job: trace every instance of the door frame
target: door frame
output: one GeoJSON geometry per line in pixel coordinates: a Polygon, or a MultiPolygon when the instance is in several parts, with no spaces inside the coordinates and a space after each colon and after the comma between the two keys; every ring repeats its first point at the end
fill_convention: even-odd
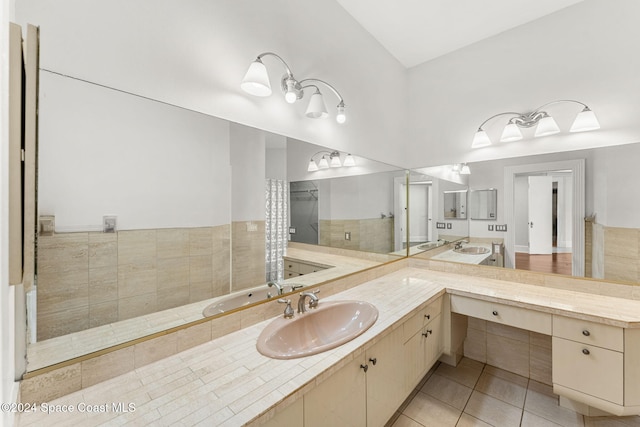
{"type": "Polygon", "coordinates": [[[514,226],[515,222],[514,207],[514,182],[516,175],[557,170],[571,170],[573,175],[572,214],[573,218],[572,231],[572,275],[582,277],[584,273],[585,253],[584,255],[585,241],[584,219],[585,215],[585,159],[575,159],[562,161],[512,166],[505,166],[504,171],[504,214],[505,222],[508,226],[505,238],[505,268],[515,268],[515,231],[514,226]]]}

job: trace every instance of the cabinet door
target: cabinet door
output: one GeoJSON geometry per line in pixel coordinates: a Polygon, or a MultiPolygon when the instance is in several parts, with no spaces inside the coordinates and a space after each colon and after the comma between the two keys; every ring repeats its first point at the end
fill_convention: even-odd
{"type": "Polygon", "coordinates": [[[553,383],[623,406],[623,353],[556,337],[553,337],[552,346],[552,369],[553,383]]]}
{"type": "Polygon", "coordinates": [[[367,404],[367,427],[383,426],[393,415],[407,396],[405,389],[405,377],[403,359],[403,331],[401,327],[396,329],[365,352],[369,368],[367,374],[366,388],[367,404]]]}
{"type": "Polygon", "coordinates": [[[441,355],[443,351],[443,335],[441,329],[441,316],[439,315],[433,319],[409,340],[404,346],[405,374],[405,389],[407,394],[411,392],[441,355]]]}
{"type": "Polygon", "coordinates": [[[276,413],[274,417],[265,423],[263,427],[303,427],[303,399],[298,399],[298,400],[283,410],[276,413]]]}
{"type": "Polygon", "coordinates": [[[359,357],[350,362],[309,392],[304,395],[304,427],[311,427],[341,426],[348,427],[361,427],[366,425],[366,374],[360,366],[364,361],[359,357]]]}

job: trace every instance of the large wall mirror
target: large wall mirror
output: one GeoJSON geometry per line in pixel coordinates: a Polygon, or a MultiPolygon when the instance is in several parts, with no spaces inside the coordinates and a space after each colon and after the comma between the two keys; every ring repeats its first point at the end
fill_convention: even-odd
{"type": "MultiPolygon", "coordinates": [[[[566,260],[566,267],[559,273],[636,285],[640,284],[640,259],[637,242],[640,235],[640,192],[637,187],[634,172],[640,153],[640,143],[531,156],[469,163],[471,173],[466,179],[467,188],[492,189],[486,196],[486,208],[481,209],[482,218],[468,220],[468,240],[479,242],[500,242],[505,244],[505,264],[507,268],[534,269],[519,262],[520,255],[557,257],[566,260]],[[549,220],[543,225],[532,218],[542,206],[546,206],[541,215],[549,220]],[[494,218],[492,205],[497,199],[494,218]],[[498,229],[498,225],[507,225],[506,230],[498,229]],[[541,202],[544,197],[549,203],[541,202]]],[[[475,218],[473,199],[478,192],[470,190],[470,217],[475,218]]],[[[448,169],[447,165],[432,169],[448,169]]],[[[535,270],[553,273],[558,271],[535,270]]]]}
{"type": "MultiPolygon", "coordinates": [[[[28,372],[204,318],[203,310],[230,294],[260,295],[263,300],[277,296],[278,288],[265,285],[271,280],[288,293],[292,285],[309,286],[406,256],[399,212],[404,212],[406,198],[400,196],[407,174],[399,168],[354,155],[355,165],[307,171],[314,154],[334,150],[108,88],[41,70],[39,140],[38,205],[40,225],[37,248],[37,286],[29,292],[29,326],[28,372]],[[295,277],[285,275],[284,257],[325,267],[323,271],[296,271],[295,277]],[[302,217],[315,233],[314,239],[296,239],[303,234],[298,222],[302,217]],[[315,217],[310,219],[307,205],[314,205],[315,217]],[[246,292],[257,287],[261,292],[246,292]]],[[[213,315],[236,308],[228,304],[213,315]]]]}

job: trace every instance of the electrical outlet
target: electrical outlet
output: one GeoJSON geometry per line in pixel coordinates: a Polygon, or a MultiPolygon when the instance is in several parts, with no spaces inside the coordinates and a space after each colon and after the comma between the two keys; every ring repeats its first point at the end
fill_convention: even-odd
{"type": "Polygon", "coordinates": [[[488,225],[488,231],[494,231],[494,225],[492,224],[490,225],[488,225]]]}
{"type": "Polygon", "coordinates": [[[446,226],[447,229],[452,229],[452,223],[447,223],[446,226]]]}
{"type": "Polygon", "coordinates": [[[246,231],[249,232],[254,232],[258,231],[258,227],[257,223],[251,222],[247,222],[246,225],[246,231]]]}
{"type": "Polygon", "coordinates": [[[115,216],[103,216],[103,232],[106,233],[114,233],[116,232],[117,224],[117,217],[115,216]]]}
{"type": "Polygon", "coordinates": [[[296,228],[294,227],[289,227],[289,233],[292,234],[296,234],[296,228]]]}
{"type": "Polygon", "coordinates": [[[345,240],[350,241],[351,239],[351,232],[345,232],[345,240]]]}

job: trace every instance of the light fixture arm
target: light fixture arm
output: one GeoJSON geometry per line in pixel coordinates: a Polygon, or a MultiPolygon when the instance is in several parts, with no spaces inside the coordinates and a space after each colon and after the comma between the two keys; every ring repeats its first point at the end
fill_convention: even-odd
{"type": "Polygon", "coordinates": [[[293,74],[287,63],[278,55],[272,52],[265,52],[258,55],[257,58],[258,61],[262,62],[262,58],[266,56],[273,56],[279,60],[281,62],[285,69],[287,74],[290,78],[293,78],[293,74]]]}
{"type": "Polygon", "coordinates": [[[504,115],[513,115],[517,117],[522,116],[524,115],[522,113],[514,112],[503,112],[494,115],[485,120],[479,127],[478,130],[480,131],[485,124],[494,118],[504,115]]]}
{"type": "MultiPolygon", "coordinates": [[[[342,106],[343,107],[345,106],[344,101],[342,97],[338,91],[330,84],[322,80],[313,78],[308,78],[300,81],[300,84],[303,84],[305,82],[318,82],[323,84],[329,88],[338,98],[340,102],[339,102],[338,106],[342,106]]],[[[309,85],[309,86],[313,86],[317,89],[319,90],[317,86],[313,85],[309,85]]]]}
{"type": "Polygon", "coordinates": [[[576,103],[583,106],[585,108],[589,110],[590,110],[588,106],[585,104],[579,101],[573,100],[557,100],[545,104],[535,109],[532,114],[535,113],[539,112],[544,108],[548,106],[560,103],[567,102],[576,103]]]}

